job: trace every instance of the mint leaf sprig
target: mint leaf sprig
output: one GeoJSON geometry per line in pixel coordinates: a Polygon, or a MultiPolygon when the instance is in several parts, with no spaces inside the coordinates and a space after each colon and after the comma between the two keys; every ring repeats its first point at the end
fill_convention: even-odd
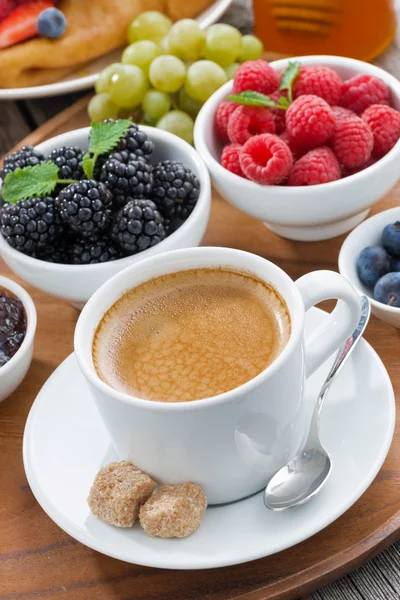
{"type": "Polygon", "coordinates": [[[228,100],[240,104],[252,106],[257,106],[285,110],[289,107],[293,100],[293,95],[292,91],[294,82],[300,71],[300,63],[297,61],[293,62],[290,62],[281,77],[279,91],[288,91],[288,99],[284,95],[280,96],[277,102],[273,100],[267,95],[251,90],[247,90],[240,93],[228,96],[228,100]]]}
{"type": "Polygon", "coordinates": [[[281,96],[277,103],[268,96],[258,92],[248,90],[237,94],[230,95],[227,99],[233,102],[240,104],[251,106],[265,107],[270,108],[274,108],[282,110],[286,110],[289,106],[289,101],[283,96],[281,96]]]}
{"type": "Polygon", "coordinates": [[[120,119],[116,121],[102,122],[92,122],[90,131],[88,152],[83,156],[83,168],[86,176],[90,179],[92,178],[96,162],[98,157],[103,154],[108,153],[117,145],[123,135],[128,129],[133,122],[129,119],[120,119]]]}
{"type": "Polygon", "coordinates": [[[300,62],[295,61],[293,62],[289,62],[287,67],[281,77],[279,89],[281,91],[287,90],[289,103],[290,105],[293,101],[293,85],[300,72],[300,62]]]}
{"type": "Polygon", "coordinates": [[[66,184],[75,183],[77,180],[60,179],[58,176],[59,169],[57,165],[50,161],[46,161],[37,165],[17,169],[6,176],[4,182],[2,190],[2,197],[6,203],[15,204],[18,200],[33,197],[41,197],[49,195],[55,188],[57,184],[66,184]]]}
{"type": "MultiPolygon", "coordinates": [[[[75,179],[59,179],[59,167],[51,161],[46,161],[37,165],[17,169],[6,176],[3,183],[2,192],[3,201],[14,205],[17,201],[33,197],[43,197],[52,193],[58,184],[65,185],[76,183],[75,179]]],[[[118,143],[122,136],[132,123],[131,119],[122,119],[112,122],[91,122],[88,153],[83,156],[83,169],[87,178],[92,180],[95,164],[98,156],[110,152],[118,143]]]]}

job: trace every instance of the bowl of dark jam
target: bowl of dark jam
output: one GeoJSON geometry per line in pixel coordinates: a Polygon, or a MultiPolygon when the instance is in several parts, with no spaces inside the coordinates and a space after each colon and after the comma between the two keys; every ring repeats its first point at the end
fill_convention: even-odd
{"type": "Polygon", "coordinates": [[[33,301],[29,295],[20,285],[5,277],[0,276],[0,402],[12,393],[20,384],[24,378],[31,364],[37,317],[33,301]]]}

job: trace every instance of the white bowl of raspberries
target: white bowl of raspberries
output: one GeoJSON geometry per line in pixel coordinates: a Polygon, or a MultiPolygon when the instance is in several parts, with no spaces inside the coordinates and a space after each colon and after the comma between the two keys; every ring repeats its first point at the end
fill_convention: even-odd
{"type": "Polygon", "coordinates": [[[161,252],[198,245],[207,227],[210,207],[210,178],[206,167],[196,151],[186,142],[167,132],[149,127],[139,127],[128,120],[107,121],[57,136],[33,148],[26,147],[5,158],[0,175],[2,182],[0,208],[0,254],[11,269],[27,282],[48,293],[65,299],[78,308],[82,307],[92,294],[113,275],[134,263],[161,252]]]}
{"type": "Polygon", "coordinates": [[[396,207],[377,214],[367,220],[352,231],[343,243],[339,256],[339,270],[359,291],[367,295],[371,303],[371,308],[374,315],[397,328],[400,328],[400,207],[396,207]]]}
{"type": "Polygon", "coordinates": [[[270,62],[261,60],[245,62],[239,67],[233,80],[221,87],[205,104],[197,117],[194,134],[195,146],[206,163],[216,186],[227,200],[245,212],[264,221],[271,230],[286,238],[302,241],[324,240],[343,234],[358,225],[367,215],[372,204],[386,194],[399,178],[400,144],[400,81],[376,66],[349,58],[332,56],[307,56],[270,62]]]}

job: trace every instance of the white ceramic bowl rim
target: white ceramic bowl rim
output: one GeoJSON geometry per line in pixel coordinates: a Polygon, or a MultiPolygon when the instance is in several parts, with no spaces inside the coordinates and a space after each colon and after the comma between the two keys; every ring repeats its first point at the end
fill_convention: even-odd
{"type": "MultiPolygon", "coordinates": [[[[359,236],[362,231],[367,227],[369,227],[370,223],[375,220],[381,220],[383,215],[388,216],[387,225],[394,221],[389,219],[391,215],[396,215],[395,220],[400,220],[399,207],[394,207],[394,208],[383,211],[367,219],[352,231],[346,238],[340,250],[338,262],[339,266],[339,271],[356,287],[361,291],[360,285],[361,285],[360,281],[349,277],[346,276],[347,271],[346,264],[349,260],[353,260],[357,261],[358,256],[347,257],[348,249],[351,249],[351,244],[354,239],[359,236]]],[[[372,295],[368,294],[368,298],[372,306],[389,313],[399,315],[400,307],[395,307],[384,304],[376,300],[372,295]]],[[[372,244],[366,243],[365,247],[372,244]]]]}
{"type": "MultiPolygon", "coordinates": [[[[81,370],[94,387],[98,388],[101,393],[111,396],[117,401],[151,411],[159,412],[170,411],[183,412],[199,410],[206,410],[212,407],[233,402],[247,393],[281,369],[288,358],[296,348],[303,334],[305,313],[303,300],[300,292],[290,277],[275,264],[255,254],[240,250],[229,248],[204,246],[170,251],[161,255],[151,257],[116,274],[106,282],[93,294],[84,307],[79,318],[75,329],[74,342],[75,355],[81,370]],[[289,339],[282,351],[274,361],[253,378],[241,385],[218,395],[188,402],[175,402],[151,401],[124,393],[117,390],[99,378],[95,370],[92,360],[88,358],[88,352],[82,349],[81,339],[87,339],[88,331],[91,338],[91,347],[94,333],[102,317],[92,324],[91,308],[103,305],[104,297],[109,289],[123,289],[123,283],[127,277],[125,273],[139,268],[143,271],[151,268],[151,264],[167,258],[172,259],[184,255],[188,258],[214,251],[225,256],[218,261],[220,267],[236,267],[237,254],[249,256],[249,267],[245,269],[252,274],[255,263],[263,269],[273,273],[282,280],[288,291],[285,298],[290,312],[291,332],[289,339]],[[289,309],[289,300],[294,308],[289,309]]],[[[104,306],[103,314],[125,293],[120,291],[113,300],[104,306]]],[[[178,266],[165,271],[171,273],[186,269],[178,266]]],[[[131,290],[138,284],[131,284],[131,290]]],[[[268,282],[267,276],[263,276],[264,280],[268,282]]]]}
{"type": "MultiPolygon", "coordinates": [[[[168,240],[185,234],[186,230],[190,225],[189,221],[199,213],[203,209],[203,205],[207,202],[207,196],[209,185],[209,176],[208,171],[202,159],[196,150],[186,142],[178,137],[168,132],[152,127],[140,125],[140,129],[144,131],[156,144],[156,138],[161,139],[167,144],[174,144],[181,147],[182,152],[188,154],[196,165],[199,171],[200,191],[199,197],[193,210],[189,216],[179,228],[168,236],[168,240]]],[[[104,263],[98,263],[83,265],[75,265],[49,262],[40,260],[25,254],[10,246],[0,232],[0,248],[11,256],[15,256],[23,263],[27,266],[40,264],[41,269],[51,271],[55,269],[67,272],[75,271],[78,267],[81,273],[85,270],[100,270],[104,265],[104,263]]],[[[89,136],[90,127],[73,130],[50,139],[34,147],[40,151],[42,145],[51,141],[56,143],[60,140],[59,144],[64,145],[67,143],[66,138],[70,135],[85,135],[89,136]]],[[[131,264],[132,255],[112,261],[121,266],[121,269],[131,264]]],[[[140,253],[145,259],[148,248],[140,253]]],[[[163,240],[156,246],[160,247],[165,240],[163,240]]]]}
{"type": "MultiPolygon", "coordinates": [[[[313,55],[288,58],[270,62],[271,66],[276,70],[281,69],[289,62],[299,61],[303,64],[321,64],[332,67],[346,66],[360,69],[360,73],[372,74],[384,80],[390,88],[391,92],[398,97],[400,103],[400,82],[390,74],[376,66],[359,60],[344,57],[325,55],[313,55]]],[[[379,169],[391,160],[394,153],[400,154],[400,139],[389,152],[372,165],[363,170],[338,180],[308,187],[309,193],[318,193],[322,184],[326,188],[341,190],[350,181],[361,180],[366,170],[370,173],[379,169]]],[[[203,106],[196,120],[195,129],[200,132],[205,131],[202,122],[209,119],[209,111],[231,93],[233,83],[229,80],[211,96],[203,106]]],[[[201,154],[206,154],[208,160],[214,164],[216,170],[232,181],[231,182],[233,187],[241,177],[227,170],[214,158],[204,140],[204,136],[200,133],[199,137],[195,135],[196,146],[201,154]]],[[[274,186],[274,193],[283,202],[287,196],[296,192],[297,186],[274,186]]],[[[250,192],[272,186],[266,186],[247,180],[250,192]]]]}
{"type": "Polygon", "coordinates": [[[0,369],[0,383],[1,381],[1,377],[6,375],[8,372],[17,367],[19,361],[22,360],[24,354],[30,348],[35,334],[37,322],[37,315],[35,306],[33,300],[23,287],[7,277],[0,276],[0,288],[3,288],[11,292],[20,299],[24,307],[27,321],[27,326],[25,336],[21,345],[13,357],[4,365],[0,369]]]}

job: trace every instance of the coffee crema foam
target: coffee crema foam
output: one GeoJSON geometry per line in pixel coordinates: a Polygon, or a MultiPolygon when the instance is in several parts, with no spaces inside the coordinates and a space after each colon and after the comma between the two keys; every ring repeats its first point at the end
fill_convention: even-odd
{"type": "Polygon", "coordinates": [[[158,277],[135,287],[119,299],[103,317],[94,336],[93,359],[98,376],[115,389],[142,399],[170,402],[183,402],[210,397],[229,391],[252,379],[276,359],[289,339],[291,327],[287,307],[274,289],[250,274],[222,269],[205,268],[178,272],[158,277]]]}

